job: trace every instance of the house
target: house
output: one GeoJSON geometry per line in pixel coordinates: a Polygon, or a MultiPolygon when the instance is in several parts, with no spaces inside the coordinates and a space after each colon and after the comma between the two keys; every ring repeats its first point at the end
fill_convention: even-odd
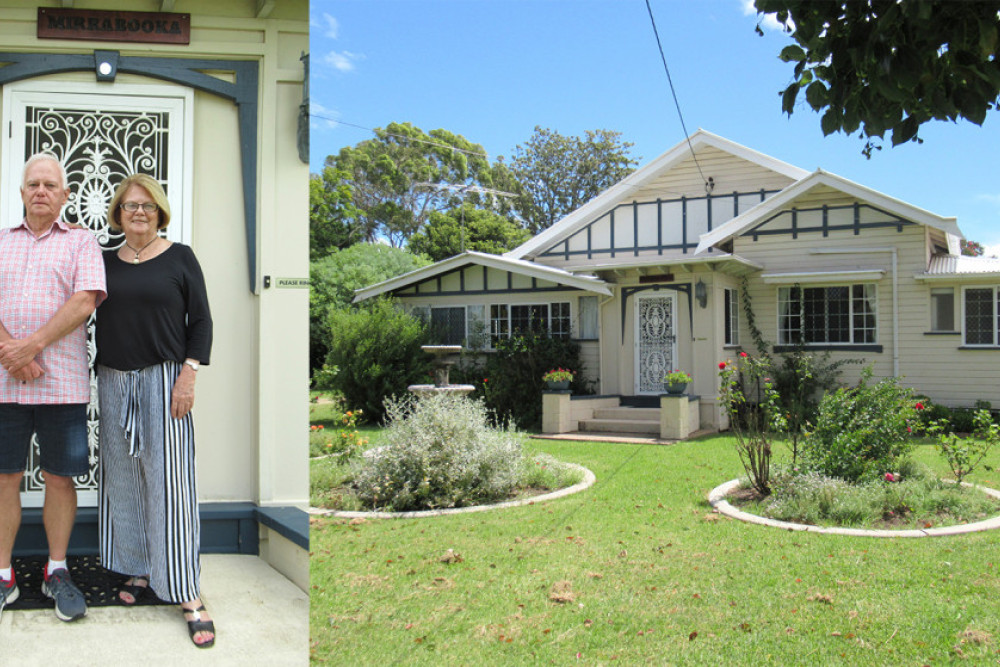
{"type": "MultiPolygon", "coordinates": [[[[1000,406],[1000,385],[996,381],[1000,338],[1000,261],[960,256],[961,233],[955,219],[939,216],[825,171],[808,172],[705,131],[699,131],[502,258],[468,252],[358,292],[358,300],[390,292],[409,310],[427,315],[453,344],[485,330],[487,344],[536,321],[554,334],[579,340],[584,350],[585,374],[597,383],[599,397],[545,396],[545,431],[558,432],[591,426],[601,409],[648,400],[658,406],[661,436],[681,437],[698,428],[723,428],[726,423],[718,402],[718,364],[742,350],[756,351],[743,301],[748,298],[755,327],[776,354],[803,342],[811,350],[831,352],[831,359],[860,358],[873,367],[875,377],[901,377],[903,383],[947,406],[968,406],[981,399],[1000,406]],[[694,376],[684,399],[661,398],[664,374],[677,368],[694,376]]],[[[841,379],[856,380],[860,366],[847,366],[841,379]]],[[[624,418],[620,411],[606,414],[605,428],[624,418]]]]}
{"type": "MultiPolygon", "coordinates": [[[[221,0],[201,3],[182,0],[71,2],[0,0],[2,119],[0,142],[0,225],[18,225],[23,215],[18,191],[25,157],[44,148],[57,154],[67,167],[71,196],[62,216],[92,230],[104,248],[118,248],[124,238],[106,228],[106,208],[115,187],[125,174],[141,170],[163,183],[174,214],[166,237],[193,247],[204,272],[214,320],[215,342],[210,365],[200,370],[194,414],[198,436],[197,458],[204,552],[258,554],[306,590],[308,585],[308,393],[308,165],[301,152],[309,25],[307,0],[221,0]]],[[[91,474],[77,480],[81,505],[70,553],[97,553],[96,526],[98,442],[91,437],[91,474]]],[[[19,556],[46,551],[41,522],[42,483],[34,453],[21,497],[26,510],[15,550],[19,556]]],[[[92,437],[96,434],[99,406],[94,399],[90,407],[92,437]]]]}

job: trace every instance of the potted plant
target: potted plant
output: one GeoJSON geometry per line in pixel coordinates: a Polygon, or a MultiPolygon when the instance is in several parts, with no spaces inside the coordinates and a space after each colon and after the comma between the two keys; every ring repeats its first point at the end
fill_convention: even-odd
{"type": "Polygon", "coordinates": [[[542,380],[546,383],[549,390],[567,390],[575,374],[573,371],[566,369],[560,367],[549,371],[543,375],[542,380]]]}
{"type": "Polygon", "coordinates": [[[666,375],[663,380],[666,384],[666,390],[668,394],[683,394],[688,383],[692,382],[692,377],[686,372],[679,370],[674,370],[666,375]]]}

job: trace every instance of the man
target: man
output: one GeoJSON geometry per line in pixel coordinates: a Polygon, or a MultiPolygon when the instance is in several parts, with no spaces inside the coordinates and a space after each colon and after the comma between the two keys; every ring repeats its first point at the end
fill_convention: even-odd
{"type": "Polygon", "coordinates": [[[44,573],[43,593],[54,600],[56,617],[70,622],[86,615],[86,603],[70,577],[66,563],[67,550],[76,514],[76,491],[73,477],[88,473],[87,405],[91,399],[85,321],[106,296],[104,267],[98,243],[92,233],[61,221],[60,213],[69,196],[64,168],[52,154],[33,155],[25,164],[21,193],[26,216],[19,226],[0,230],[0,611],[20,596],[11,566],[13,545],[21,521],[20,486],[27,462],[31,436],[37,434],[45,486],[43,521],[49,548],[49,560],[44,573]]]}

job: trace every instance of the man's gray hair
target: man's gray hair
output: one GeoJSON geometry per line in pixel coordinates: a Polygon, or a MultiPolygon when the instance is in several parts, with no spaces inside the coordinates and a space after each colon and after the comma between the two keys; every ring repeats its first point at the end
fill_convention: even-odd
{"type": "Polygon", "coordinates": [[[53,153],[47,151],[43,151],[34,154],[27,159],[24,166],[22,174],[22,190],[25,185],[24,177],[31,165],[42,160],[46,160],[54,162],[58,169],[61,179],[61,186],[64,190],[68,185],[68,180],[67,173],[60,159],[53,153]]]}

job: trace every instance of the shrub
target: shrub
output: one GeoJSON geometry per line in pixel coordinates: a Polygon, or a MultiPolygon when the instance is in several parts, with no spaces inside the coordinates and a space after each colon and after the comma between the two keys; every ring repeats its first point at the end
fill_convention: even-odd
{"type": "Polygon", "coordinates": [[[862,371],[859,384],[855,387],[826,394],[820,404],[815,428],[803,443],[803,457],[805,464],[827,476],[838,477],[850,482],[875,478],[898,468],[900,461],[911,449],[910,433],[922,404],[913,401],[910,390],[900,387],[894,377],[870,384],[872,372],[870,367],[862,371]]]}
{"type": "Polygon", "coordinates": [[[383,445],[358,466],[354,479],[357,495],[365,508],[404,511],[466,506],[490,502],[507,497],[518,483],[523,470],[523,455],[520,437],[512,430],[489,428],[486,408],[483,402],[445,393],[437,393],[419,398],[408,396],[386,402],[389,423],[382,437],[383,445]]]}
{"type": "Polygon", "coordinates": [[[953,432],[946,432],[948,425],[947,420],[940,420],[931,424],[927,429],[929,434],[938,438],[938,446],[942,455],[946,460],[957,482],[961,482],[966,476],[975,470],[996,444],[1000,443],[1000,425],[994,422],[989,411],[981,408],[975,413],[972,428],[965,432],[973,431],[972,437],[961,438],[953,432]]]}
{"type": "MultiPolygon", "coordinates": [[[[501,422],[514,421],[519,427],[529,430],[540,429],[542,395],[545,385],[541,377],[552,368],[563,368],[579,371],[581,365],[579,344],[570,340],[553,338],[545,334],[533,333],[496,341],[495,352],[487,357],[481,376],[489,379],[483,385],[484,397],[487,405],[501,422]]],[[[581,373],[577,372],[570,386],[571,391],[576,394],[589,393],[589,388],[581,373]]]]}
{"type": "Polygon", "coordinates": [[[426,328],[420,321],[395,308],[389,299],[380,299],[368,309],[333,309],[329,315],[329,325],[332,336],[329,342],[330,351],[327,358],[327,365],[338,367],[338,372],[332,379],[333,388],[343,394],[347,404],[361,408],[368,420],[379,421],[385,414],[384,402],[386,398],[407,393],[407,385],[424,382],[430,365],[430,357],[419,348],[426,343],[426,328]]]}
{"type": "Polygon", "coordinates": [[[735,437],[738,455],[752,485],[757,492],[765,496],[770,493],[770,465],[772,454],[772,433],[785,430],[786,422],[779,407],[780,399],[770,378],[770,361],[765,357],[753,357],[741,351],[736,362],[723,362],[719,364],[720,386],[720,402],[729,418],[731,428],[735,437]]]}

